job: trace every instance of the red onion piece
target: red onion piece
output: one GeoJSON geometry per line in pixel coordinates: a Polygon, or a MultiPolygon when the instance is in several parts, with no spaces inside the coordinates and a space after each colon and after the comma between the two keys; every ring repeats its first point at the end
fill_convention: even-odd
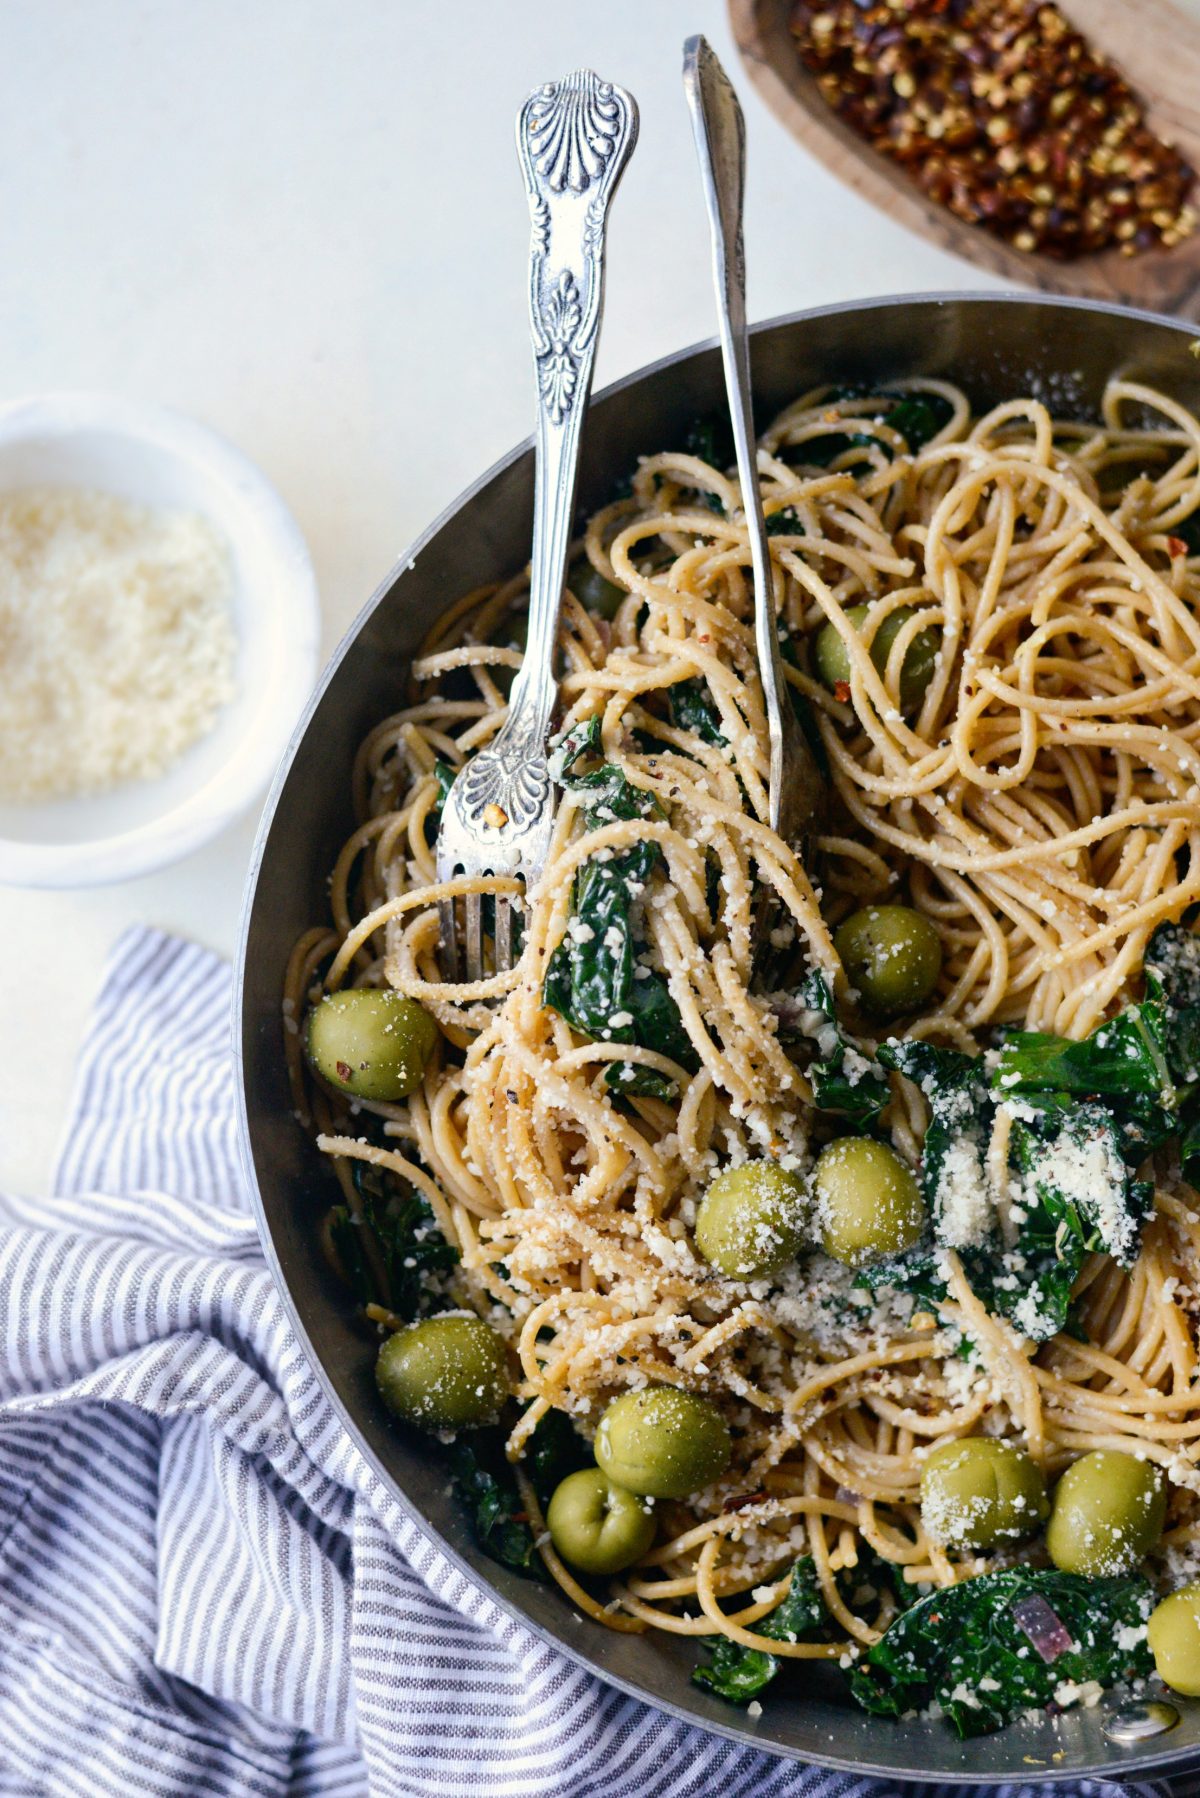
{"type": "Polygon", "coordinates": [[[1039,1595],[1033,1594],[1019,1599],[1010,1606],[1011,1614],[1044,1663],[1050,1664],[1073,1647],[1073,1638],[1061,1620],[1046,1600],[1039,1595]]]}

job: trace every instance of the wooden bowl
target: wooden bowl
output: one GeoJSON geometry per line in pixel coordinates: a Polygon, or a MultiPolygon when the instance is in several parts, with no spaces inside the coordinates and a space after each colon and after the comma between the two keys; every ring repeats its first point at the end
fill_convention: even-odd
{"type": "MultiPolygon", "coordinates": [[[[939,245],[1014,281],[1042,289],[1200,319],[1200,228],[1174,248],[1151,250],[1128,258],[1115,249],[1065,262],[1036,253],[1021,253],[983,228],[966,223],[926,197],[900,167],[875,150],[832,110],[801,60],[789,27],[792,0],[730,0],[731,27],[751,78],[768,105],[802,144],[864,197],[939,245]]],[[[1166,142],[1175,144],[1200,170],[1200,19],[1164,0],[1070,0],[1062,10],[1121,68],[1146,107],[1150,124],[1166,142]]]]}

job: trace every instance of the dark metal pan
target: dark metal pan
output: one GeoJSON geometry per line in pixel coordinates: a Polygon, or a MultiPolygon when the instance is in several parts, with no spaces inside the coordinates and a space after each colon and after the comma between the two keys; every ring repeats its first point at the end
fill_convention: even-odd
{"type": "MultiPolygon", "coordinates": [[[[615,1635],[575,1615],[555,1588],[522,1579],[480,1555],[430,1448],[389,1424],[374,1395],[371,1353],[317,1247],[315,1222],[331,1198],[329,1172],[291,1114],[281,1041],[280,1001],[287,955],[298,933],[326,915],[326,875],[352,824],[348,780],[356,745],[396,704],[408,656],[442,608],[468,588],[505,575],[528,559],[534,459],[528,442],[499,462],[445,512],[387,576],[334,655],[294,735],[263,814],[246,895],[238,976],[242,1128],[265,1248],[301,1341],[353,1440],[409,1512],[421,1521],[455,1563],[487,1587],[510,1613],[602,1677],[634,1695],[706,1728],[786,1755],[866,1774],[963,1782],[1180,1772],[1200,1766],[1200,1704],[1181,1702],[1182,1720],[1170,1733],[1132,1747],[1119,1748],[1104,1735],[1109,1704],[959,1744],[941,1722],[894,1723],[858,1712],[828,1674],[812,1671],[780,1683],[755,1722],[690,1684],[695,1647],[664,1634],[615,1635]]],[[[824,381],[880,383],[907,375],[942,375],[961,383],[980,408],[1031,390],[1067,416],[1094,415],[1105,379],[1115,371],[1146,380],[1200,410],[1200,364],[1188,353],[1192,330],[1149,315],[1078,301],[990,295],[884,299],[803,313],[760,326],[753,334],[754,385],[760,424],[806,387],[824,381]]],[[[711,343],[666,359],[604,391],[590,407],[578,503],[584,513],[603,503],[637,456],[679,443],[689,420],[724,403],[719,351],[711,343]]]]}

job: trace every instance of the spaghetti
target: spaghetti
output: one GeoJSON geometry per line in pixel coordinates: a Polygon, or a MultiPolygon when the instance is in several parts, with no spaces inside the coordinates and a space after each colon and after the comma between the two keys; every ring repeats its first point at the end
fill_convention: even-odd
{"type": "MultiPolygon", "coordinates": [[[[789,966],[822,970],[867,1057],[878,1033],[855,1009],[831,939],[838,921],[866,902],[900,897],[935,923],[944,953],[939,989],[906,1036],[978,1053],[1005,1024],[1082,1039],[1135,993],[1151,933],[1200,898],[1200,560],[1187,523],[1200,506],[1200,425],[1166,395],[1114,380],[1097,425],[1058,420],[1031,396],[973,418],[964,394],[943,381],[911,380],[881,396],[807,392],[766,430],[758,455],[790,681],[830,770],[828,805],[802,855],[768,828],[768,742],[753,647],[748,541],[736,481],[700,455],[665,452],[641,460],[628,493],[591,517],[567,586],[560,642],[564,729],[596,719],[595,750],[640,799],[633,816],[597,816],[568,781],[544,878],[525,906],[519,966],[467,986],[440,978],[436,901],[496,881],[436,883],[432,844],[445,777],[497,732],[519,649],[527,576],[469,592],[440,620],[411,668],[409,704],[367,736],[352,774],[358,825],[338,858],[329,888],[332,920],[296,945],[284,1000],[296,1107],[331,1158],[353,1210],[355,1162],[376,1163],[422,1194],[461,1257],[451,1294],[487,1317],[510,1342],[521,1414],[508,1443],[535,1534],[544,1541],[542,1512],[520,1455],[543,1415],[561,1409],[589,1437],[613,1395],[645,1384],[690,1387],[718,1406],[734,1436],[730,1470],[685,1503],[659,1501],[655,1546],[628,1574],[584,1587],[546,1545],[546,1564],[577,1607],[609,1627],[721,1638],[786,1659],[843,1658],[876,1642],[894,1610],[889,1597],[845,1577],[872,1551],[908,1584],[950,1585],[994,1564],[929,1539],[917,1498],[925,1451],[978,1431],[1018,1440],[1048,1475],[1091,1448],[1126,1448],[1158,1464],[1172,1480],[1166,1547],[1182,1555],[1200,1535],[1196,1197],[1165,1150],[1150,1165],[1156,1201],[1131,1270],[1092,1252],[1075,1284],[1075,1332],[1034,1342],[982,1301],[953,1249],[942,1253],[943,1297],[926,1304],[813,1253],[771,1280],[720,1279],[692,1246],[697,1203],[717,1169],[764,1156],[804,1175],[834,1126],[815,1106],[810,1070],[787,1036],[789,966]],[[652,843],[651,871],[633,884],[635,976],[662,983],[682,1025],[679,1054],[637,1044],[624,1012],[586,1038],[544,1001],[547,968],[571,931],[579,872],[652,843]],[[297,1020],[312,996],[348,985],[390,985],[434,1016],[442,1046],[407,1103],[348,1102],[305,1067],[297,1020]],[[789,1641],[759,1634],[799,1554],[811,1555],[833,1639],[789,1641]],[[917,633],[932,628],[940,648],[919,705],[901,705],[900,676],[917,633]],[[812,645],[827,624],[840,638],[848,671],[831,692],[817,675],[812,645]],[[900,428],[898,407],[918,405],[933,422],[919,448],[900,428]],[[905,612],[880,667],[870,652],[885,619],[905,612]]],[[[930,1114],[920,1087],[894,1071],[882,1133],[915,1166],[930,1114]]],[[[1002,1170],[1010,1118],[999,1108],[986,1161],[1002,1170]]]]}

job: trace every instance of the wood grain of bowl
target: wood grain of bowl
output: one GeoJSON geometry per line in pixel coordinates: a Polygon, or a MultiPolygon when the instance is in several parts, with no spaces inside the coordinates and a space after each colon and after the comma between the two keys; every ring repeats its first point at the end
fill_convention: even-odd
{"type": "MultiPolygon", "coordinates": [[[[730,0],[731,25],[752,83],[785,126],[815,156],[865,198],[943,248],[1010,279],[1036,288],[1200,319],[1200,229],[1174,247],[1127,257],[1114,250],[1066,261],[1016,250],[979,226],[966,223],[926,197],[901,168],[876,151],[826,103],[815,78],[802,63],[789,28],[792,0],[730,0]]],[[[1166,0],[1066,0],[1062,10],[1124,73],[1144,103],[1152,127],[1200,169],[1200,16],[1166,0]]],[[[797,206],[803,207],[802,187],[797,179],[797,206]]]]}

